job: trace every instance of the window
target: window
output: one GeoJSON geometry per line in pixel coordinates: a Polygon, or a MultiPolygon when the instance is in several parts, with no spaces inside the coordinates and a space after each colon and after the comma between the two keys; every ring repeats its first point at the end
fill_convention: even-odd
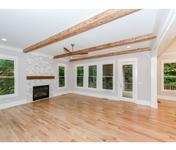
{"type": "Polygon", "coordinates": [[[84,73],[84,67],[83,66],[79,66],[78,68],[77,66],[77,87],[83,87],[84,73]]]}
{"type": "Polygon", "coordinates": [[[2,58],[0,56],[0,96],[15,94],[15,61],[10,59],[2,58]]]}
{"type": "Polygon", "coordinates": [[[113,64],[106,64],[104,65],[103,66],[103,89],[111,89],[109,90],[113,89],[113,64]]]}
{"type": "Polygon", "coordinates": [[[164,69],[164,90],[176,90],[176,62],[171,62],[173,63],[164,63],[164,67],[163,65],[164,69]]]}
{"type": "Polygon", "coordinates": [[[59,87],[65,87],[65,66],[59,66],[58,69],[58,74],[59,82],[58,80],[59,83],[59,87]]]}
{"type": "Polygon", "coordinates": [[[97,84],[96,86],[97,76],[97,66],[95,65],[91,65],[93,66],[89,66],[89,70],[88,83],[88,87],[91,88],[96,88],[97,84]]]}

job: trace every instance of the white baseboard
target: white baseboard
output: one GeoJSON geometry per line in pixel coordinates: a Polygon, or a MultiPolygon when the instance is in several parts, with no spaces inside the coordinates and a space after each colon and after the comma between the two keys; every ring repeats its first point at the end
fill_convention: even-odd
{"type": "Polygon", "coordinates": [[[3,104],[0,104],[0,110],[3,109],[4,109],[12,107],[19,105],[25,104],[28,103],[24,98],[23,100],[15,101],[16,102],[11,102],[3,104]]]}
{"type": "MultiPolygon", "coordinates": [[[[94,94],[85,92],[73,91],[68,92],[70,93],[82,95],[96,97],[106,99],[118,101],[120,101],[120,99],[119,99],[117,95],[117,97],[113,96],[108,96],[101,94],[103,95],[98,94],[94,94]]],[[[136,103],[136,104],[148,106],[152,107],[150,101],[148,100],[138,100],[134,102],[136,103]]]]}
{"type": "MultiPolygon", "coordinates": [[[[20,100],[12,102],[1,104],[0,105],[0,110],[12,107],[24,104],[31,103],[34,101],[25,100],[27,99],[23,99],[21,100],[20,100]]],[[[59,93],[54,95],[53,97],[58,96],[62,96],[60,95],[71,93],[68,91],[63,91],[65,92],[61,92],[59,93]]]]}
{"type": "Polygon", "coordinates": [[[150,101],[146,100],[138,100],[134,103],[141,105],[150,106],[152,107],[150,101]]]}
{"type": "Polygon", "coordinates": [[[63,91],[59,93],[55,93],[53,96],[53,97],[60,96],[65,94],[72,93],[71,91],[63,91]]]}
{"type": "Polygon", "coordinates": [[[176,101],[176,96],[170,96],[158,95],[158,99],[167,100],[176,101]]]}
{"type": "MultiPolygon", "coordinates": [[[[117,95],[117,98],[116,96],[112,96],[100,94],[96,94],[84,92],[76,91],[63,91],[65,92],[61,92],[53,95],[53,97],[60,96],[62,95],[71,93],[76,94],[87,96],[90,96],[99,98],[111,100],[120,101],[120,100],[117,95]]],[[[4,104],[0,104],[0,109],[3,109],[15,106],[24,104],[28,103],[32,103],[34,101],[20,100],[18,101],[4,104]]],[[[150,101],[144,100],[138,100],[134,103],[147,106],[151,106],[152,108],[150,101]]]]}
{"type": "Polygon", "coordinates": [[[101,94],[94,94],[85,92],[75,91],[69,91],[69,93],[77,94],[86,96],[90,96],[104,99],[107,99],[119,101],[118,97],[113,96],[109,96],[101,94]]]}

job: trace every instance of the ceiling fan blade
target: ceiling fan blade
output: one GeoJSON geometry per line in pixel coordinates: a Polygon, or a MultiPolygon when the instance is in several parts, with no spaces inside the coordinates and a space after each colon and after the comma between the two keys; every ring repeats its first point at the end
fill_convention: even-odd
{"type": "Polygon", "coordinates": [[[71,53],[71,51],[65,47],[64,46],[64,51],[68,53],[71,53]]]}

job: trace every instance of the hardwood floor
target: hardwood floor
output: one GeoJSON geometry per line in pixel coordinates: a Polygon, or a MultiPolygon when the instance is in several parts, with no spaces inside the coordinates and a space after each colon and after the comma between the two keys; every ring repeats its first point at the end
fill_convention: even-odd
{"type": "Polygon", "coordinates": [[[92,97],[70,94],[67,95],[56,97],[49,100],[45,100],[6,109],[0,111],[0,141],[176,141],[176,102],[160,101],[158,110],[143,106],[121,101],[114,101],[104,100],[92,97]]]}

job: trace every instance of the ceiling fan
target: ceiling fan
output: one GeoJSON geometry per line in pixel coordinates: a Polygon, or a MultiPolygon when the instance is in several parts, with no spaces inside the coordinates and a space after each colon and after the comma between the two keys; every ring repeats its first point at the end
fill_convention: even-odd
{"type": "MultiPolygon", "coordinates": [[[[69,48],[63,47],[65,53],[70,53],[74,52],[74,48],[75,44],[73,43],[71,43],[72,50],[71,48],[71,50],[67,49],[69,48]]],[[[74,54],[70,56],[70,59],[80,57],[84,55],[87,55],[89,53],[84,53],[86,52],[79,54],[74,54]]]]}

